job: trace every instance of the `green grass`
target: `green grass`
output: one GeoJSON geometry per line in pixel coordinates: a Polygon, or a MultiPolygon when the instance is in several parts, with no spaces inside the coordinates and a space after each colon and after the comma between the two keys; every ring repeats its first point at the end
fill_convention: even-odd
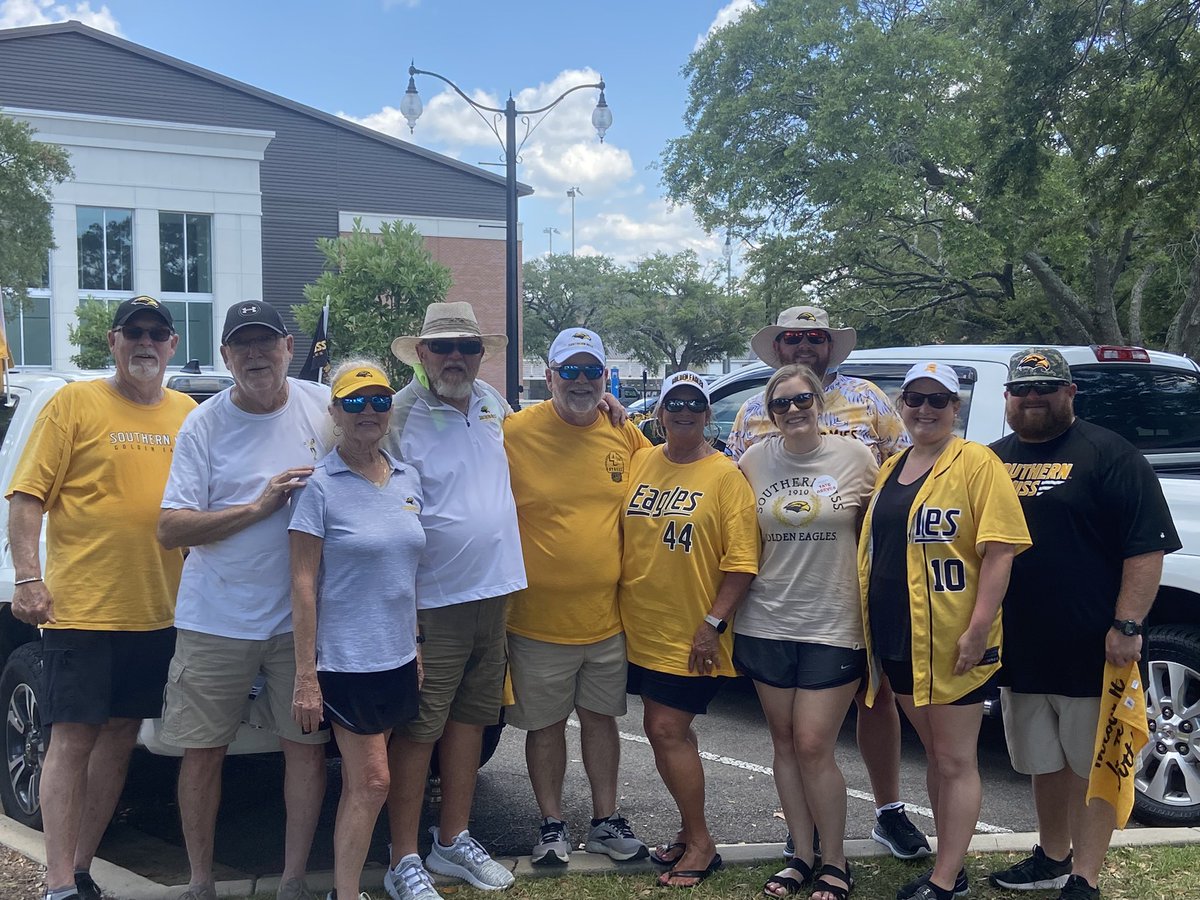
{"type": "MultiPolygon", "coordinates": [[[[502,894],[478,891],[467,886],[438,888],[445,900],[627,900],[677,896],[708,900],[747,900],[762,896],[762,885],[780,866],[774,864],[749,868],[730,866],[691,891],[657,888],[653,875],[546,877],[518,879],[514,887],[502,894]]],[[[1200,845],[1116,849],[1109,852],[1100,883],[1103,900],[1186,900],[1200,896],[1200,845]]],[[[909,864],[886,857],[873,857],[852,863],[856,886],[852,896],[864,900],[892,900],[896,888],[930,866],[930,861],[909,864]]],[[[987,873],[1010,866],[1026,854],[969,855],[966,866],[971,885],[970,900],[1020,900],[1048,900],[1057,896],[1057,892],[1014,892],[998,890],[987,884],[987,873]]],[[[387,895],[381,888],[371,892],[373,900],[386,900],[387,895]]],[[[259,894],[254,900],[273,900],[273,895],[259,894]]]]}

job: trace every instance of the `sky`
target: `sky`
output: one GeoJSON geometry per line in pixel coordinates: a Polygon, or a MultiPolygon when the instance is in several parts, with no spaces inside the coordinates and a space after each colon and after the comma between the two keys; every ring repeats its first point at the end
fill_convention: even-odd
{"type": "Polygon", "coordinates": [[[424,110],[412,135],[398,108],[408,83],[408,64],[445,75],[476,101],[500,108],[511,91],[520,110],[540,108],[574,85],[604,80],[614,122],[601,144],[589,122],[598,92],[578,90],[542,120],[521,149],[517,177],[536,191],[519,202],[519,217],[524,227],[524,259],[572,251],[572,206],[566,190],[578,187],[574,208],[576,254],[608,254],[624,265],[657,252],[696,251],[704,261],[720,265],[725,235],[703,233],[688,208],[672,205],[664,197],[658,167],[666,141],[683,134],[688,85],[681,71],[689,56],[713,31],[738,17],[754,0],[603,0],[592,5],[561,0],[289,0],[110,0],[104,3],[45,0],[0,0],[0,29],[76,19],[139,44],[449,156],[503,175],[502,145],[472,108],[435,78],[417,77],[424,110]]]}

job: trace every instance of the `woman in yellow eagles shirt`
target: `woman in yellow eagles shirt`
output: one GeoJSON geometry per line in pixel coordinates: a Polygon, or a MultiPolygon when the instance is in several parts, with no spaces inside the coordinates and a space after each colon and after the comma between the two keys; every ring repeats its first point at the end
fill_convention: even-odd
{"type": "Polygon", "coordinates": [[[897,891],[897,900],[947,900],[968,890],[962,863],[980,810],[981,792],[976,751],[983,701],[1000,663],[1001,627],[1000,606],[1007,587],[1013,557],[1031,545],[1021,508],[1005,468],[989,448],[956,437],[953,426],[961,405],[958,376],[952,367],[931,361],[913,366],[903,380],[900,411],[913,443],[909,450],[884,462],[876,480],[876,494],[867,511],[859,545],[859,573],[869,668],[868,704],[872,703],[882,677],[886,677],[926,749],[928,788],[938,836],[937,865],[897,891]]]}
{"type": "Polygon", "coordinates": [[[631,463],[632,478],[623,513],[623,550],[619,605],[627,642],[629,691],[643,697],[645,731],[654,752],[657,769],[680,810],[681,827],[674,841],[659,847],[650,858],[671,868],[658,879],[663,887],[694,887],[722,865],[704,815],[704,774],[691,724],[696,715],[704,713],[724,678],[733,675],[731,618],[758,570],[759,538],[752,491],[735,465],[705,440],[705,428],[711,421],[708,392],[703,378],[685,370],[666,378],[655,415],[666,436],[665,444],[636,452],[631,463]]]}

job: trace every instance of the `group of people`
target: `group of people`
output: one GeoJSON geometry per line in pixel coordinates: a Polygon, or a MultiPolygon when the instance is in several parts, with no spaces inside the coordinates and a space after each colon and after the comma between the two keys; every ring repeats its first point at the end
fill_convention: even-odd
{"type": "Polygon", "coordinates": [[[169,310],[149,296],[121,302],[108,335],[116,372],[109,380],[68,384],[45,408],[7,494],[16,578],[13,615],[44,628],[45,721],[54,724],[41,784],[49,900],[100,900],[88,868],[117,800],[141,719],[163,716],[162,740],[182,749],[178,801],[192,875],[181,900],[215,900],[213,850],[223,762],[256,679],[265,681],[255,704],[284,751],[286,836],[279,900],[308,900],[305,868],[325,790],[325,743],[333,733],[343,760],[331,899],[356,897],[375,821],[386,804],[391,841],[385,888],[393,900],[440,900],[430,871],[498,891],[514,881],[468,831],[483,730],[501,717],[526,732],[526,764],[541,820],[531,852],[534,865],[565,865],[580,836],[586,852],[663,864],[662,887],[694,887],[723,865],[705,818],[704,774],[692,723],[736,671],[753,678],[773,740],[775,777],[789,830],[786,866],[763,886],[765,895],[845,900],[855,883],[843,849],[847,799],[833,744],[852,701],[877,808],[873,837],[903,859],[929,855],[930,845],[899,802],[899,704],[923,741],[939,847],[934,867],[897,892],[898,899],[941,900],[967,892],[962,863],[982,800],[975,751],[984,694],[1000,679],[1012,765],[1032,777],[1042,840],[1030,858],[990,879],[1001,888],[1062,887],[1062,898],[1093,898],[1114,814],[1083,800],[1105,663],[1136,660],[1164,554],[1180,547],[1155,478],[1141,455],[1115,435],[1073,418],[1071,372],[1056,350],[1034,348],[1013,358],[1005,397],[1012,434],[990,449],[958,438],[959,373],[932,359],[905,376],[899,413],[875,385],[837,373],[856,337],[816,307],[792,307],[754,337],[753,349],[776,369],[764,392],[743,405],[723,455],[714,448],[707,383],[686,370],[665,378],[653,417],[664,441],[655,447],[604,392],[608,361],[601,337],[584,327],[563,330],[548,351],[550,401],[516,413],[478,374],[483,355],[503,349],[505,337],[482,333],[469,303],[432,303],[418,335],[397,337],[391,350],[415,375],[398,393],[378,360],[348,360],[321,386],[287,377],[294,342],[277,310],[256,300],[229,309],[220,348],[235,385],[202,406],[162,386],[177,340],[169,310]],[[680,813],[680,830],[651,852],[618,809],[619,731],[628,693],[638,694],[657,768],[680,813]],[[574,841],[563,811],[567,721],[576,715],[593,814],[574,841]],[[426,859],[418,854],[418,831],[433,746],[437,743],[444,796],[426,859]],[[47,513],[47,570],[42,574],[37,538],[47,513]]]}

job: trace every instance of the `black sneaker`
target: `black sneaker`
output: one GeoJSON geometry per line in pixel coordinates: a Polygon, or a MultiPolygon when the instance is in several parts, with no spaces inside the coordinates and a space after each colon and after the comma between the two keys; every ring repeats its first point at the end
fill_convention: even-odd
{"type": "MultiPolygon", "coordinates": [[[[1064,861],[1056,861],[1047,857],[1039,845],[1035,845],[1031,856],[1004,870],[992,873],[989,877],[989,882],[996,887],[1013,890],[1044,890],[1062,888],[1067,884],[1072,868],[1072,853],[1064,861]]],[[[1087,881],[1079,879],[1085,886],[1087,881]]]]}
{"type": "Polygon", "coordinates": [[[1098,887],[1091,887],[1081,875],[1070,875],[1067,879],[1066,883],[1058,897],[1058,900],[1100,900],[1101,896],[1098,887]]]}
{"type": "Polygon", "coordinates": [[[897,808],[883,810],[877,814],[877,821],[871,832],[871,838],[889,849],[893,856],[899,859],[912,859],[930,855],[931,847],[925,835],[909,820],[902,806],[897,808]]]}
{"type": "Polygon", "coordinates": [[[103,896],[103,892],[92,878],[88,872],[75,872],[74,877],[77,892],[80,900],[102,900],[103,896]]]}
{"type": "MultiPolygon", "coordinates": [[[[931,888],[936,887],[929,884],[934,869],[931,868],[904,885],[896,893],[896,900],[916,900],[927,885],[931,888]]],[[[960,870],[956,877],[952,892],[954,897],[961,897],[969,894],[969,882],[964,868],[960,870]]]]}
{"type": "MultiPolygon", "coordinates": [[[[794,839],[789,830],[786,836],[784,847],[784,858],[790,860],[796,856],[794,839]]],[[[813,842],[814,859],[821,857],[821,849],[819,832],[814,829],[813,842]]]]}

